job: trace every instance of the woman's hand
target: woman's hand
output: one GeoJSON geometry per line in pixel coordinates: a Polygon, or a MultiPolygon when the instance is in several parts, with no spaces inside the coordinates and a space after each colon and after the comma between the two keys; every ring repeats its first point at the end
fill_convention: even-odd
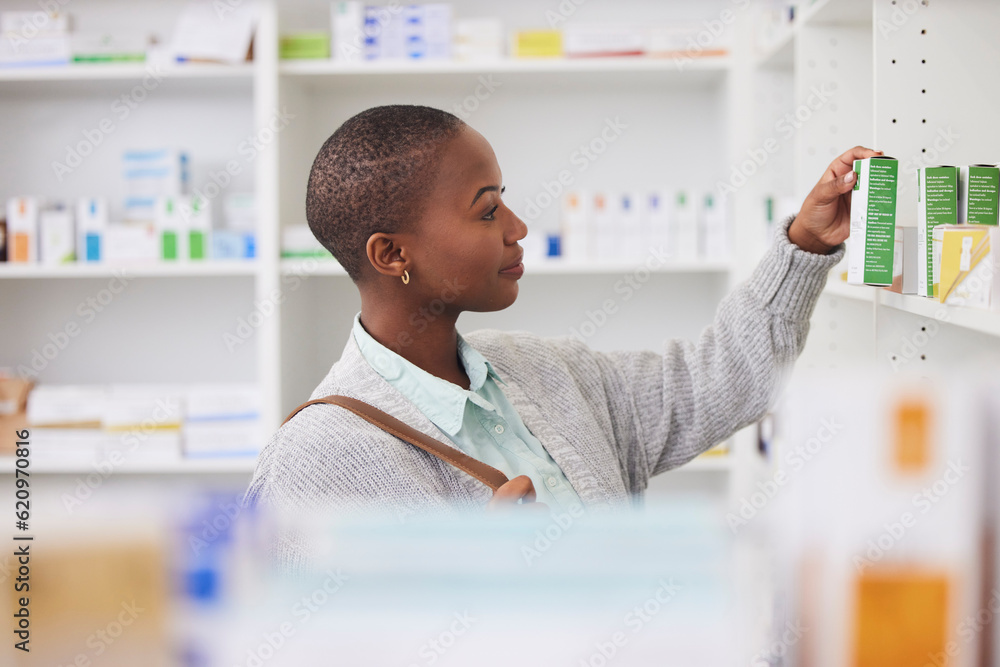
{"type": "Polygon", "coordinates": [[[858,145],[834,160],[807,197],[788,231],[789,240],[803,250],[818,254],[827,254],[848,238],[850,231],[850,200],[856,177],[853,168],[854,159],[861,159],[884,154],[858,145]]]}
{"type": "Polygon", "coordinates": [[[519,501],[523,499],[523,505],[533,511],[548,511],[548,506],[543,503],[536,502],[536,494],[531,479],[525,475],[521,475],[510,480],[498,488],[487,506],[488,510],[493,511],[507,509],[517,506],[519,501]]]}

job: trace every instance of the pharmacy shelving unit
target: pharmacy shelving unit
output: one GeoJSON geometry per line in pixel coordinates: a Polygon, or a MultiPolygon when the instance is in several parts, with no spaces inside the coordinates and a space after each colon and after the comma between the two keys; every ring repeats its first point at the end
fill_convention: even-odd
{"type": "MultiPolygon", "coordinates": [[[[283,226],[303,223],[306,176],[317,148],[345,118],[371,105],[394,102],[423,103],[457,111],[492,142],[504,173],[508,204],[526,220],[533,235],[556,229],[558,204],[545,205],[534,219],[524,211],[564,169],[571,169],[574,188],[613,193],[687,189],[694,197],[715,187],[757,142],[754,116],[744,102],[757,94],[759,79],[772,78],[774,97],[758,100],[766,117],[791,104],[792,94],[782,87],[793,76],[766,56],[750,57],[755,8],[738,7],[730,56],[681,62],[668,58],[412,63],[279,62],[278,35],[328,25],[329,2],[261,2],[252,63],[238,66],[176,64],[150,72],[148,64],[96,65],[43,69],[0,70],[0,113],[18,132],[8,137],[0,167],[1,198],[24,193],[67,198],[99,194],[120,202],[119,162],[122,149],[154,145],[183,147],[192,155],[192,186],[202,187],[231,159],[244,167],[225,192],[255,192],[258,215],[258,259],[253,262],[132,267],[129,287],[40,376],[45,383],[254,381],[262,388],[265,432],[270,435],[287,412],[306,398],[339,355],[360,302],[350,281],[335,262],[279,259],[279,240],[283,226]],[[109,115],[116,124],[79,168],[59,182],[51,165],[109,115]],[[583,171],[570,162],[575,150],[599,136],[608,122],[624,129],[583,171]],[[124,120],[111,111],[116,98],[154,81],[124,120]],[[261,313],[249,337],[234,350],[227,349],[223,338],[254,313],[261,313]],[[253,137],[260,148],[250,158],[240,149],[253,137]]],[[[586,342],[598,349],[658,349],[667,337],[695,338],[712,317],[718,301],[751,269],[766,242],[758,195],[770,188],[765,171],[789,181],[793,168],[790,148],[732,197],[734,258],[656,266],[626,301],[614,285],[639,269],[641,262],[528,264],[517,304],[502,315],[469,314],[459,323],[463,331],[487,326],[530,330],[543,335],[567,335],[579,327],[610,298],[620,307],[586,342]]],[[[114,275],[108,268],[75,267],[0,267],[3,352],[0,365],[18,365],[72,316],[78,303],[102,289],[114,275]]],[[[81,0],[71,8],[80,30],[98,29],[110,25],[148,31],[154,25],[166,39],[182,6],[181,0],[121,4],[107,0],[81,0]]],[[[633,1],[577,4],[567,21],[714,20],[729,3],[633,1]]],[[[683,469],[706,481],[683,482],[674,474],[661,477],[664,488],[703,483],[725,494],[756,443],[751,430],[736,437],[731,458],[698,460],[683,469]]],[[[524,0],[499,5],[479,0],[456,1],[456,16],[499,15],[509,28],[546,25],[546,8],[524,0]]],[[[186,461],[161,467],[122,467],[121,472],[225,475],[244,484],[252,463],[237,461],[186,461]]],[[[42,472],[84,473],[85,469],[40,466],[42,472]]]]}

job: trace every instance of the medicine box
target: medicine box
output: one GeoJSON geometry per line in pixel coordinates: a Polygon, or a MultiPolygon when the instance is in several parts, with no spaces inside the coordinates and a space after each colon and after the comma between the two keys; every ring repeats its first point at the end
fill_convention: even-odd
{"type": "Polygon", "coordinates": [[[176,197],[186,193],[189,181],[189,161],[185,152],[168,149],[153,149],[151,150],[131,150],[123,152],[123,173],[125,189],[125,221],[142,222],[151,222],[155,220],[155,208],[157,197],[176,197]]]}
{"type": "Polygon", "coordinates": [[[935,263],[935,276],[934,295],[942,303],[951,305],[989,308],[998,276],[996,228],[982,225],[938,226],[934,231],[935,263]]]}
{"type": "Polygon", "coordinates": [[[50,266],[73,262],[75,258],[76,239],[72,212],[62,202],[45,206],[39,214],[39,263],[50,266]]]}
{"type": "Polygon", "coordinates": [[[504,32],[502,22],[496,18],[469,18],[467,19],[457,19],[455,23],[454,56],[456,60],[469,61],[498,60],[504,56],[504,32]]]}
{"type": "Polygon", "coordinates": [[[563,56],[562,33],[557,30],[523,30],[512,33],[510,52],[514,58],[557,58],[563,56]]]}
{"type": "Polygon", "coordinates": [[[568,57],[598,57],[643,55],[645,49],[644,33],[641,26],[596,24],[582,24],[570,23],[564,28],[562,37],[564,54],[568,57]]]}
{"type": "Polygon", "coordinates": [[[330,50],[331,56],[335,61],[348,62],[359,62],[362,58],[362,50],[364,46],[364,3],[357,1],[333,2],[331,6],[331,25],[332,29],[330,50]]]}
{"type": "Polygon", "coordinates": [[[958,222],[970,224],[999,225],[1000,216],[1000,167],[993,165],[979,164],[959,167],[959,195],[958,222]]]}
{"type": "Polygon", "coordinates": [[[156,231],[156,227],[151,223],[119,223],[107,225],[104,236],[104,261],[112,263],[142,263],[154,261],[160,257],[161,248],[160,243],[160,238],[156,231]]]}
{"type": "Polygon", "coordinates": [[[108,214],[107,201],[103,198],[83,198],[77,201],[76,218],[76,256],[78,262],[98,262],[103,259],[102,246],[102,241],[108,222],[108,214]]]}
{"type": "Polygon", "coordinates": [[[676,258],[682,261],[692,261],[697,259],[699,255],[699,244],[698,213],[693,202],[686,192],[682,190],[676,193],[674,203],[673,220],[675,224],[674,238],[676,239],[676,258]]]}
{"type": "Polygon", "coordinates": [[[593,204],[591,195],[585,191],[574,191],[566,194],[562,200],[561,221],[561,252],[563,257],[570,261],[584,261],[591,258],[590,242],[591,238],[591,211],[593,204]]]}
{"type": "Polygon", "coordinates": [[[193,260],[202,260],[208,257],[212,224],[211,206],[209,201],[197,195],[181,200],[181,214],[184,219],[186,231],[186,258],[193,260]]]}
{"type": "Polygon", "coordinates": [[[935,377],[932,382],[911,377],[851,373],[820,375],[788,392],[785,451],[778,455],[783,475],[773,517],[778,558],[777,568],[796,584],[784,587],[794,608],[785,610],[791,618],[808,619],[809,641],[789,648],[798,655],[794,663],[820,666],[906,664],[975,667],[979,642],[967,640],[962,619],[973,619],[982,609],[986,570],[991,564],[983,549],[987,441],[981,388],[967,377],[935,377]],[[844,479],[852,479],[851,491],[844,494],[844,479]]]}
{"type": "Polygon", "coordinates": [[[848,283],[885,286],[892,284],[894,246],[898,193],[898,161],[889,157],[873,157],[854,161],[854,169],[856,176],[851,205],[850,236],[848,242],[848,283]]]}
{"type": "Polygon", "coordinates": [[[38,212],[38,202],[32,197],[16,197],[8,200],[7,205],[8,261],[15,263],[33,263],[37,261],[38,212]]]}
{"type": "Polygon", "coordinates": [[[701,256],[706,259],[719,260],[728,257],[728,228],[725,203],[711,193],[704,196],[700,222],[700,242],[701,256]]]}
{"type": "Polygon", "coordinates": [[[917,174],[918,198],[917,224],[918,234],[918,279],[917,294],[926,297],[933,297],[933,229],[939,225],[958,224],[958,168],[950,166],[918,167],[917,174]]]}
{"type": "Polygon", "coordinates": [[[159,258],[168,261],[184,260],[188,258],[187,227],[185,219],[180,208],[187,203],[187,198],[179,197],[157,197],[155,207],[155,222],[157,234],[159,241],[159,258]]]}
{"type": "Polygon", "coordinates": [[[671,213],[669,205],[669,198],[665,198],[661,192],[655,192],[649,194],[646,198],[645,214],[643,224],[643,239],[644,247],[648,250],[656,249],[657,253],[670,257],[675,253],[674,242],[671,235],[671,213]]]}

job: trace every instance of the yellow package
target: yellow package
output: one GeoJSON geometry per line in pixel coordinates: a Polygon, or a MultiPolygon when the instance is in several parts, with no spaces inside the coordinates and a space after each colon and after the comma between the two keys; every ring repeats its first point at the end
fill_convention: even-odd
{"type": "Polygon", "coordinates": [[[511,50],[513,57],[520,58],[532,58],[559,57],[563,56],[562,37],[561,31],[555,30],[526,30],[514,32],[512,41],[511,50]]]}
{"type": "Polygon", "coordinates": [[[942,304],[989,308],[996,274],[996,255],[993,228],[969,225],[948,225],[940,231],[940,261],[935,295],[942,304]]]}

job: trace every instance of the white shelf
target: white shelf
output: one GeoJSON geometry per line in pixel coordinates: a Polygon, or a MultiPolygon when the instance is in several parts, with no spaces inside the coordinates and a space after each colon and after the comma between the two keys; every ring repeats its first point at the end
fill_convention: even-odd
{"type": "Polygon", "coordinates": [[[212,261],[171,264],[163,263],[110,265],[106,264],[85,264],[81,263],[52,266],[29,264],[0,263],[0,279],[53,278],[109,278],[120,275],[131,277],[200,277],[223,276],[252,276],[256,274],[258,265],[255,261],[212,261]]]}
{"type": "MultiPolygon", "coordinates": [[[[629,274],[645,266],[641,260],[624,261],[582,262],[544,261],[533,264],[529,262],[525,268],[525,276],[540,275],[582,275],[629,274]]],[[[283,275],[328,276],[347,276],[346,271],[334,260],[284,259],[281,263],[281,270],[283,275]]],[[[714,261],[673,262],[651,269],[650,273],[728,273],[730,266],[729,261],[714,261]]]]}
{"type": "MultiPolygon", "coordinates": [[[[191,473],[212,474],[251,474],[256,466],[256,457],[233,457],[227,458],[182,459],[170,462],[131,464],[124,464],[115,468],[113,474],[187,474],[191,473]]],[[[63,464],[47,461],[39,464],[31,463],[28,469],[29,474],[87,474],[94,473],[95,469],[89,465],[78,463],[63,464]]],[[[12,474],[15,470],[14,458],[8,456],[0,457],[0,474],[12,474]]]]}
{"type": "Polygon", "coordinates": [[[903,295],[883,290],[879,299],[880,305],[961,328],[1000,337],[1000,312],[988,310],[943,305],[934,299],[921,297],[914,295],[903,295]]]}
{"type": "Polygon", "coordinates": [[[824,289],[824,294],[832,296],[871,303],[873,302],[877,288],[875,287],[863,285],[851,285],[831,275],[824,289]]]}
{"type": "Polygon", "coordinates": [[[282,61],[279,65],[279,74],[293,77],[314,76],[347,76],[437,74],[527,73],[550,74],[575,73],[663,73],[670,72],[677,73],[710,72],[724,74],[730,68],[730,58],[726,56],[707,57],[685,61],[682,66],[676,58],[660,57],[629,56],[613,58],[596,58],[502,59],[491,61],[396,61],[390,60],[347,63],[324,59],[282,61]]]}
{"type": "Polygon", "coordinates": [[[145,62],[140,63],[87,63],[53,66],[0,67],[0,83],[17,82],[95,81],[143,80],[152,73],[170,79],[250,79],[254,71],[252,63],[237,65],[231,65],[200,63],[176,64],[159,66],[145,62]]]}
{"type": "Polygon", "coordinates": [[[871,0],[817,0],[812,4],[801,10],[801,15],[797,21],[802,25],[858,25],[871,24],[873,16],[871,0]]]}

